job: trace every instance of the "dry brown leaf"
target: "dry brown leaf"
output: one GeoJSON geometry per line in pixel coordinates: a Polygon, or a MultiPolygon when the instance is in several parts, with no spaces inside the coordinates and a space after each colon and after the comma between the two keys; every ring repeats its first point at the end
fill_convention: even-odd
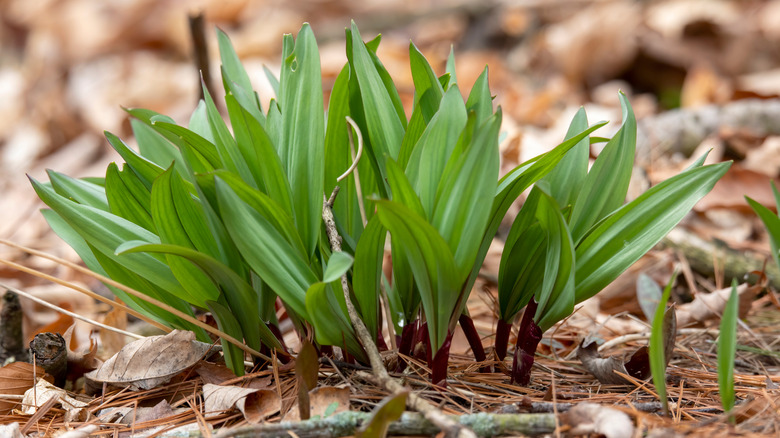
{"type": "MultiPolygon", "coordinates": [[[[105,358],[115,355],[126,343],[126,337],[119,333],[101,328],[99,334],[103,353],[101,357],[105,358]]],[[[127,330],[127,313],[123,310],[119,308],[114,308],[106,314],[103,319],[103,323],[109,326],[123,330],[127,330]]]]}
{"type": "Polygon", "coordinates": [[[197,363],[213,347],[209,344],[200,342],[195,340],[195,333],[187,331],[175,330],[165,336],[153,336],[130,343],[100,366],[97,370],[89,372],[84,376],[99,383],[107,383],[118,386],[129,386],[133,389],[150,389],[169,381],[172,377],[197,363]]]}
{"type": "MultiPolygon", "coordinates": [[[[322,386],[309,391],[309,396],[311,411],[311,417],[319,416],[322,417],[327,413],[336,413],[349,410],[349,403],[350,389],[347,387],[342,387],[322,386]]],[[[300,419],[297,403],[297,401],[284,418],[285,421],[299,421],[300,419]]]]}
{"type": "Polygon", "coordinates": [[[29,389],[24,393],[24,397],[22,401],[23,406],[21,412],[28,415],[34,414],[38,408],[53,398],[57,399],[60,406],[67,411],[66,416],[73,419],[86,418],[86,409],[87,403],[83,402],[72,397],[63,389],[55,386],[40,377],[34,388],[29,389]]]}
{"type": "Polygon", "coordinates": [[[741,166],[745,169],[755,171],[772,178],[780,177],[780,137],[776,136],[771,136],[766,138],[759,147],[748,150],[745,159],[741,162],[741,166]]]}
{"type": "Polygon", "coordinates": [[[634,434],[634,426],[632,421],[624,412],[611,408],[592,403],[578,403],[576,406],[561,415],[561,424],[570,427],[569,434],[576,435],[586,435],[593,434],[602,435],[608,438],[621,438],[632,437],[634,434]]]}
{"type": "Polygon", "coordinates": [[[73,336],[73,332],[76,326],[74,323],[64,332],[63,337],[66,341],[68,368],[68,380],[75,381],[87,372],[97,369],[103,363],[97,357],[97,343],[90,338],[90,348],[79,352],[74,351],[71,340],[73,336]]]}
{"type": "MultiPolygon", "coordinates": [[[[31,364],[23,362],[14,362],[0,368],[0,394],[7,395],[23,395],[26,391],[34,386],[34,375],[40,377],[44,375],[44,370],[39,367],[35,367],[31,364]]],[[[15,407],[20,403],[0,400],[0,414],[4,415],[9,413],[15,407]]]]}
{"type": "Polygon", "coordinates": [[[209,384],[218,385],[228,380],[236,379],[236,375],[224,365],[213,364],[205,361],[199,361],[195,367],[194,370],[201,378],[204,384],[209,384]]]}
{"type": "Polygon", "coordinates": [[[210,384],[206,384],[203,388],[206,412],[211,413],[223,412],[237,407],[244,415],[245,419],[249,422],[255,424],[259,423],[281,410],[281,399],[277,393],[271,390],[245,388],[234,386],[221,386],[210,384]]]}
{"type": "Polygon", "coordinates": [[[770,183],[773,179],[756,171],[745,169],[738,164],[733,164],[727,172],[715,185],[711,192],[696,204],[695,210],[700,212],[716,208],[731,208],[743,211],[751,211],[744,197],[747,193],[751,198],[764,205],[774,205],[774,199],[770,183]]]}
{"type": "MultiPolygon", "coordinates": [[[[684,327],[690,324],[699,324],[712,319],[719,318],[723,311],[731,293],[731,287],[727,287],[707,294],[701,293],[697,294],[693,301],[679,306],[677,312],[677,323],[679,327],[684,327]]],[[[737,287],[739,299],[739,317],[744,318],[749,310],[753,301],[758,293],[762,290],[762,286],[758,285],[751,286],[747,284],[742,284],[737,287]]]]}

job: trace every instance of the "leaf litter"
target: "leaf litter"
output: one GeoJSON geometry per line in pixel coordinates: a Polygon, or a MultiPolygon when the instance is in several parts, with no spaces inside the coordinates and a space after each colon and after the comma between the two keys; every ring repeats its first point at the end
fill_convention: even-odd
{"type": "MultiPolygon", "coordinates": [[[[204,2],[210,20],[236,30],[239,53],[253,65],[276,65],[278,36],[308,20],[326,35],[342,33],[342,17],[388,16],[388,21],[376,26],[388,31],[383,45],[394,76],[402,77],[409,72],[402,55],[410,34],[425,31],[426,51],[444,60],[452,41],[462,37],[464,69],[490,61],[492,84],[506,110],[507,127],[513,133],[502,147],[504,167],[532,149],[532,129],[560,138],[553,125],[586,100],[589,89],[625,70],[609,87],[624,86],[634,100],[648,102],[646,115],[668,105],[654,90],[684,84],[683,106],[726,103],[741,96],[771,98],[780,94],[768,85],[776,72],[751,71],[776,62],[778,2],[757,1],[745,16],[725,2],[653,1],[648,8],[620,5],[584,5],[570,11],[552,6],[498,6],[487,12],[444,1],[437,27],[420,11],[400,2],[347,4],[340,10],[285,5],[272,12],[248,2],[204,2]],[[624,8],[636,27],[610,21],[608,26],[592,26],[612,8],[624,8]],[[598,48],[610,53],[609,63],[592,63],[587,54],[601,35],[613,43],[598,48]],[[492,35],[478,34],[469,22],[480,23],[496,19],[492,35]],[[649,58],[660,67],[648,68],[642,60],[649,58]],[[389,10],[406,18],[394,23],[389,10]],[[582,56],[569,56],[579,47],[582,56]]],[[[76,261],[75,255],[51,236],[36,211],[37,206],[19,170],[35,173],[53,165],[69,174],[95,175],[112,159],[97,137],[103,128],[127,135],[117,104],[152,108],[179,117],[195,102],[196,80],[183,56],[189,51],[185,33],[176,22],[184,13],[171,2],[127,2],[110,21],[100,18],[104,12],[88,2],[70,0],[48,14],[21,1],[7,2],[2,13],[29,41],[24,57],[17,38],[1,40],[11,61],[0,69],[1,87],[2,102],[19,102],[27,89],[31,94],[22,105],[0,104],[0,142],[2,165],[0,210],[10,213],[0,228],[3,235],[76,261]],[[123,53],[106,56],[120,42],[123,53]]],[[[675,351],[668,368],[668,396],[673,401],[672,418],[660,418],[651,384],[636,379],[626,384],[602,384],[574,356],[585,334],[607,342],[650,331],[637,317],[598,297],[580,311],[543,339],[529,388],[509,385],[505,365],[490,361],[496,372],[482,374],[463,342],[455,342],[447,390],[438,392],[429,385],[425,365],[407,357],[406,383],[451,414],[505,410],[545,412],[573,410],[586,402],[611,407],[627,416],[639,430],[680,432],[697,436],[722,435],[715,359],[716,326],[722,306],[717,285],[730,279],[693,272],[692,281],[702,292],[675,289],[679,327],[675,351]]],[[[147,386],[143,391],[109,388],[86,404],[94,422],[107,409],[135,410],[131,420],[104,426],[100,433],[128,433],[163,425],[169,429],[182,425],[238,426],[249,421],[236,409],[204,418],[203,387],[205,383],[263,387],[280,397],[281,409],[266,418],[273,423],[296,409],[298,380],[291,368],[262,369],[236,380],[222,364],[200,361],[202,348],[182,342],[180,347],[198,357],[185,365],[144,371],[144,362],[129,359],[104,381],[147,386]],[[171,380],[157,385],[145,376],[171,380]],[[147,417],[139,414],[146,409],[158,409],[147,417]]],[[[741,314],[749,331],[741,328],[736,368],[738,431],[773,436],[777,433],[780,372],[778,353],[778,299],[775,291],[764,292],[747,285],[741,290],[741,314]]],[[[769,254],[763,230],[746,216],[724,228],[708,218],[710,210],[746,211],[747,205],[730,195],[768,191],[767,180],[779,177],[772,154],[777,140],[763,132],[747,143],[744,134],[713,132],[727,152],[745,157],[743,171],[736,171],[716,196],[699,206],[699,215],[690,221],[691,231],[747,229],[737,237],[769,254]]],[[[322,363],[314,387],[348,386],[348,407],[353,410],[370,410],[388,396],[380,388],[354,377],[352,369],[322,363]]],[[[495,320],[495,289],[489,278],[495,271],[486,266],[479,292],[473,294],[470,311],[480,334],[489,335],[495,320]]],[[[31,426],[31,417],[17,411],[2,415],[2,422],[18,422],[26,432],[44,434],[66,429],[65,410],[49,407],[31,426]]],[[[45,261],[3,248],[0,257],[95,287],[90,279],[45,261]]],[[[582,432],[609,435],[595,420],[602,415],[583,406],[585,414],[567,424],[586,428],[582,432]]],[[[650,175],[673,167],[682,157],[650,154],[651,161],[642,164],[650,175]]],[[[646,338],[639,337],[599,350],[608,359],[641,347],[646,338]]],[[[344,54],[324,51],[323,66],[336,66],[323,74],[335,77],[344,54]]],[[[0,276],[14,278],[21,287],[41,284],[6,267],[0,267],[0,276]]],[[[106,312],[76,298],[66,298],[78,313],[106,312]]],[[[46,325],[39,310],[26,310],[26,322],[35,328],[46,325]]],[[[29,366],[10,383],[35,382],[29,366]]],[[[670,265],[655,259],[656,277],[670,274],[670,265]]],[[[673,259],[687,256],[660,249],[645,259],[666,255],[673,259]]],[[[147,343],[145,358],[163,356],[159,348],[147,343]]],[[[82,326],[75,331],[80,341],[90,338],[82,326]]],[[[0,378],[0,394],[10,395],[4,379],[0,378]]],[[[474,81],[458,65],[464,84],[474,81]]]]}

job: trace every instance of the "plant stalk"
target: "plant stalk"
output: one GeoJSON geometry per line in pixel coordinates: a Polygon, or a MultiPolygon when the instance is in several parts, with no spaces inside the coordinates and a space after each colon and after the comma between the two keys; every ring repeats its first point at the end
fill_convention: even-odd
{"type": "Polygon", "coordinates": [[[509,338],[512,326],[512,322],[506,322],[499,318],[497,322],[496,332],[494,344],[494,352],[498,361],[502,361],[505,359],[507,352],[507,347],[509,342],[509,338]]]}
{"type": "Polygon", "coordinates": [[[524,312],[519,329],[512,367],[511,381],[523,386],[530,384],[531,371],[534,361],[534,357],[536,349],[542,337],[542,329],[532,320],[539,304],[532,298],[524,312]]]}

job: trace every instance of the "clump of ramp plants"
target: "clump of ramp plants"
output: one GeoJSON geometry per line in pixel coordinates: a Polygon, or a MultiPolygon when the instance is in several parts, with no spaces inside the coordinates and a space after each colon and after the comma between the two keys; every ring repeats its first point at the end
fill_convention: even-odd
{"type": "MultiPolygon", "coordinates": [[[[439,76],[413,43],[408,47],[415,95],[408,115],[390,75],[377,55],[380,37],[364,42],[354,22],[346,31],[347,62],[336,79],[325,107],[318,48],[311,27],[304,25],[296,37],[284,36],[281,73],[278,78],[268,74],[277,96],[264,109],[225,33],[219,32],[226,120],[208,89],[185,127],[164,115],[141,109],[127,109],[139,150],[132,149],[112,133],[105,134],[125,163],[110,165],[102,178],[74,179],[51,170],[48,184],[32,180],[34,188],[49,208],[43,212],[53,229],[77,251],[89,268],[191,316],[195,310],[211,311],[221,331],[256,350],[288,355],[278,327],[277,306],[282,306],[301,338],[314,338],[321,354],[333,345],[361,363],[368,360],[351,324],[343,287],[376,344],[384,348],[383,327],[387,327],[400,354],[419,355],[428,362],[434,383],[445,383],[451,336],[460,323],[479,362],[487,358],[465,306],[489,246],[510,205],[528,188],[535,186],[510,231],[500,271],[500,315],[496,351],[503,360],[510,326],[523,307],[527,307],[516,346],[514,380],[526,384],[535,350],[543,331],[573,312],[574,304],[595,294],[652,247],[712,188],[729,164],[696,165],[623,206],[634,155],[636,122],[625,96],[620,95],[625,121],[588,173],[589,135],[606,122],[588,126],[584,111],[577,113],[565,142],[499,177],[499,136],[503,112],[493,104],[486,68],[464,96],[450,56],[445,73],[439,76]],[[332,209],[343,252],[332,252],[323,218],[323,207],[332,209]],[[391,276],[383,274],[384,252],[389,245],[392,261],[391,276]],[[323,204],[337,185],[341,188],[332,203],[323,204]]],[[[141,298],[113,289],[120,298],[145,315],[171,327],[192,330],[205,341],[206,331],[141,298]]],[[[243,373],[244,351],[223,341],[226,363],[237,373],[243,373]]]]}

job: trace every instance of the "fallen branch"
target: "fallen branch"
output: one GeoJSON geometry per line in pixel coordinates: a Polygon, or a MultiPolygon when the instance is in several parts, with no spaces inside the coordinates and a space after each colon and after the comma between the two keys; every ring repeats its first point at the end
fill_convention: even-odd
{"type": "MultiPolygon", "coordinates": [[[[273,424],[264,424],[242,427],[221,431],[214,436],[218,438],[234,437],[238,438],[262,436],[268,438],[287,438],[294,436],[301,438],[328,438],[354,435],[360,426],[370,418],[371,413],[347,411],[335,414],[327,418],[300,422],[284,422],[273,424]]],[[[459,416],[445,416],[448,421],[463,429],[467,427],[473,428],[475,436],[484,437],[507,435],[516,435],[535,436],[553,433],[555,429],[555,416],[551,414],[496,414],[481,413],[477,414],[466,414],[459,416]]],[[[412,412],[405,412],[399,420],[390,424],[387,435],[400,436],[432,436],[443,430],[423,415],[412,412]]]]}

